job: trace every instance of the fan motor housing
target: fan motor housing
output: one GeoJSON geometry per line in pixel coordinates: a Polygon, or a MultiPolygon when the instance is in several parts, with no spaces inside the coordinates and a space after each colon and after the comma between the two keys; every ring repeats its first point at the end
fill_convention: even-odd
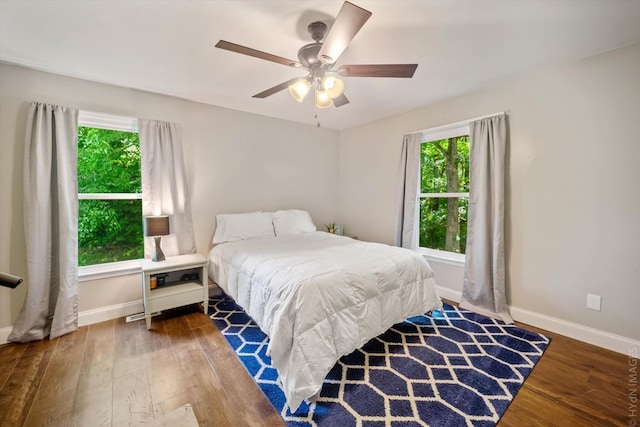
{"type": "Polygon", "coordinates": [[[319,42],[324,39],[327,31],[327,25],[319,20],[308,25],[308,31],[312,38],[315,42],[319,42]]]}
{"type": "Polygon", "coordinates": [[[327,25],[320,21],[309,23],[308,27],[308,31],[311,37],[316,42],[308,44],[299,49],[298,54],[299,61],[306,67],[312,69],[321,67],[325,64],[319,59],[318,54],[323,44],[321,41],[325,38],[327,31],[327,25]]]}
{"type": "Polygon", "coordinates": [[[318,57],[318,53],[321,48],[323,44],[318,42],[314,43],[308,44],[299,49],[298,54],[299,61],[307,68],[314,68],[323,65],[318,57]]]}

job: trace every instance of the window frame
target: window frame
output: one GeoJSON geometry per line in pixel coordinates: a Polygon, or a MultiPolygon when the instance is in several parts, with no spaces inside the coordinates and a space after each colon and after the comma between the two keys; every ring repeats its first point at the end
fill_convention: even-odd
{"type": "MultiPolygon", "coordinates": [[[[87,127],[139,133],[137,118],[83,110],[79,110],[78,119],[78,127],[87,127]]],[[[82,282],[106,278],[123,275],[135,274],[141,272],[141,263],[142,259],[136,259],[132,260],[120,261],[108,263],[96,264],[84,266],[78,266],[79,281],[82,282]]],[[[142,200],[142,193],[78,193],[78,200],[142,200]]]]}
{"type": "MultiPolygon", "coordinates": [[[[426,130],[422,132],[422,140],[421,145],[444,139],[460,136],[470,135],[470,127],[468,122],[461,122],[437,127],[426,130]]],[[[466,258],[465,254],[424,247],[418,247],[418,251],[428,259],[458,266],[464,266],[466,258]]],[[[418,185],[417,194],[418,203],[423,198],[448,198],[452,197],[459,198],[469,198],[469,193],[421,193],[421,185],[418,185]]],[[[418,227],[416,227],[416,241],[419,242],[420,224],[420,220],[418,217],[418,227]]],[[[419,170],[419,176],[421,180],[421,162],[418,166],[419,170]]]]}

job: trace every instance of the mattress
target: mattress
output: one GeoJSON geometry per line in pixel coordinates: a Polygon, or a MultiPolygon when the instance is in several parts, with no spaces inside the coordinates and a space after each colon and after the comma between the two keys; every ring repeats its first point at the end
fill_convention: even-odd
{"type": "Polygon", "coordinates": [[[209,276],[250,315],[270,339],[267,351],[278,373],[290,410],[295,411],[303,400],[310,398],[320,391],[324,379],[339,358],[357,349],[395,324],[409,317],[441,308],[431,268],[421,255],[411,250],[376,243],[366,242],[322,232],[314,232],[274,237],[228,242],[214,246],[209,255],[209,276]]]}

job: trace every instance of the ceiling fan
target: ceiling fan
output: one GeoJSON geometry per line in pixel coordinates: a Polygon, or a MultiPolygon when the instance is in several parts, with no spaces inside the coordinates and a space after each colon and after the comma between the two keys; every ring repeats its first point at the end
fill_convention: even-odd
{"type": "Polygon", "coordinates": [[[288,59],[223,40],[214,45],[219,48],[307,71],[307,76],[291,79],[252,96],[256,98],[265,98],[288,88],[290,93],[298,102],[302,101],[310,90],[314,88],[317,120],[319,108],[326,108],[332,105],[339,107],[350,102],[343,92],[344,84],[339,77],[381,77],[412,78],[418,64],[396,64],[344,65],[334,68],[336,62],[352,40],[370,17],[372,13],[345,0],[328,34],[326,24],[319,21],[309,24],[308,30],[314,42],[303,46],[298,52],[298,61],[288,59]]]}

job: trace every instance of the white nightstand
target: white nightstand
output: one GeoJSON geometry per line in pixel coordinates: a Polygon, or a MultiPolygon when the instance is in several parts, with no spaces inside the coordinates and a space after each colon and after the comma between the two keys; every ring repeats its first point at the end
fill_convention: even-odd
{"type": "Polygon", "coordinates": [[[151,328],[151,317],[154,312],[196,303],[203,302],[205,315],[208,309],[208,291],[207,268],[208,260],[200,254],[190,254],[171,257],[167,257],[165,261],[155,262],[146,259],[141,262],[144,311],[147,329],[151,328]],[[166,274],[168,278],[164,285],[151,289],[151,278],[166,274]]]}

